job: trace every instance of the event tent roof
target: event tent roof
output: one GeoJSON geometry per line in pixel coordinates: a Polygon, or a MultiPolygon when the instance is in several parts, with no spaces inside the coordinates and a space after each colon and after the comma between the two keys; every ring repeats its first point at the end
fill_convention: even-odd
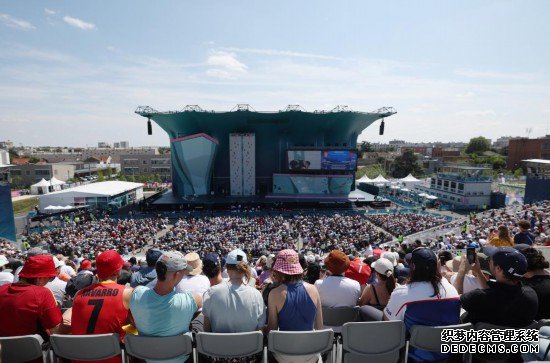
{"type": "Polygon", "coordinates": [[[77,193],[83,195],[90,194],[88,195],[103,196],[112,196],[126,192],[137,188],[143,186],[143,183],[138,183],[119,181],[107,181],[103,182],[100,182],[83,185],[68,189],[47,194],[49,196],[53,196],[61,194],[77,193]]]}
{"type": "Polygon", "coordinates": [[[54,177],[52,177],[49,182],[50,185],[61,185],[66,184],[66,183],[54,177]]]}
{"type": "Polygon", "coordinates": [[[46,187],[50,186],[50,183],[43,178],[40,181],[30,186],[33,187],[46,187]]]}
{"type": "Polygon", "coordinates": [[[376,177],[376,178],[372,180],[372,182],[379,183],[386,183],[389,181],[386,179],[380,174],[380,175],[376,177]]]}
{"type": "Polygon", "coordinates": [[[367,183],[372,181],[372,179],[371,179],[366,175],[365,175],[359,179],[355,180],[358,182],[367,183]]]}
{"type": "Polygon", "coordinates": [[[408,174],[407,176],[401,179],[399,179],[403,182],[418,182],[421,181],[413,176],[411,175],[413,174],[408,174]]]}

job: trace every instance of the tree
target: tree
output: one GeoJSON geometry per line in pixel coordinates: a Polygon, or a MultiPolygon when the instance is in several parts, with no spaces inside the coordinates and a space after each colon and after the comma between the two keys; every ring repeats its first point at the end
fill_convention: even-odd
{"type": "Polygon", "coordinates": [[[124,174],[120,173],[118,176],[118,180],[121,181],[125,181],[127,180],[124,174]]]}
{"type": "Polygon", "coordinates": [[[412,150],[406,150],[402,155],[397,157],[394,162],[392,166],[392,176],[395,178],[403,178],[409,174],[418,175],[422,173],[422,169],[420,167],[417,163],[417,158],[412,150]]]}
{"type": "Polygon", "coordinates": [[[523,172],[522,168],[517,168],[514,172],[514,176],[517,178],[521,178],[519,177],[523,176],[523,172]]]}
{"type": "Polygon", "coordinates": [[[489,140],[481,136],[478,137],[470,139],[465,151],[467,154],[476,153],[482,153],[486,151],[490,150],[490,144],[489,140]]]}
{"type": "Polygon", "coordinates": [[[489,163],[492,164],[493,170],[499,171],[503,170],[506,166],[506,161],[503,157],[499,155],[494,155],[496,156],[491,156],[488,160],[489,163]]]}
{"type": "Polygon", "coordinates": [[[97,177],[98,177],[97,181],[100,182],[106,181],[105,180],[104,174],[102,170],[98,170],[97,173],[97,177]]]}
{"type": "Polygon", "coordinates": [[[11,179],[11,184],[14,189],[20,189],[24,187],[23,182],[23,178],[20,176],[13,176],[11,179]]]}
{"type": "Polygon", "coordinates": [[[35,164],[39,162],[40,160],[40,159],[34,156],[31,156],[29,159],[29,163],[31,164],[35,164]]]}
{"type": "Polygon", "coordinates": [[[363,152],[370,152],[371,150],[371,146],[369,142],[365,141],[363,141],[360,146],[360,151],[363,152]]]}

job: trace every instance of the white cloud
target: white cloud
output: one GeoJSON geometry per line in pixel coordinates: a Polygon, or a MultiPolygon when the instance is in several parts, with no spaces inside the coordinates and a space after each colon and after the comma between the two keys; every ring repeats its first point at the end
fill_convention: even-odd
{"type": "Polygon", "coordinates": [[[25,31],[36,29],[30,22],[20,19],[15,18],[7,14],[0,14],[0,22],[2,22],[5,26],[25,31]]]}
{"type": "Polygon", "coordinates": [[[457,75],[469,78],[484,79],[495,79],[514,80],[527,81],[531,80],[535,77],[533,74],[525,73],[513,73],[501,72],[489,70],[482,71],[469,69],[458,69],[453,72],[457,75]]]}
{"type": "Polygon", "coordinates": [[[467,98],[474,97],[476,95],[475,93],[470,91],[465,91],[467,92],[458,93],[457,92],[456,97],[461,98],[467,98]]]}
{"type": "Polygon", "coordinates": [[[91,30],[96,28],[95,24],[86,22],[80,19],[69,16],[64,16],[63,19],[66,23],[70,25],[78,28],[84,30],[91,30]]]}
{"type": "Polygon", "coordinates": [[[494,110],[490,109],[486,109],[488,110],[467,110],[456,112],[457,117],[458,116],[475,117],[492,116],[496,116],[497,114],[494,110]]]}
{"type": "Polygon", "coordinates": [[[328,60],[344,60],[344,58],[337,57],[333,56],[314,54],[308,53],[297,52],[285,50],[267,49],[248,48],[226,47],[220,47],[220,49],[227,51],[233,52],[244,53],[265,55],[272,56],[284,56],[291,57],[308,58],[312,58],[328,60]]]}
{"type": "Polygon", "coordinates": [[[50,15],[54,15],[58,13],[57,12],[53,10],[46,8],[44,10],[46,14],[50,15]]]}
{"type": "Polygon", "coordinates": [[[207,60],[207,64],[211,66],[222,68],[229,71],[238,72],[246,72],[247,66],[243,63],[238,60],[236,54],[228,52],[222,51],[213,51],[209,56],[207,60]]]}

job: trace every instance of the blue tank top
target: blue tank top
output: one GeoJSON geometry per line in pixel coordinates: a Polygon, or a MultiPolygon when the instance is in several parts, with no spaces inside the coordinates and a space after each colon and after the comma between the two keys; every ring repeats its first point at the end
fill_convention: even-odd
{"type": "Polygon", "coordinates": [[[287,288],[287,295],[285,301],[285,303],[278,316],[278,320],[279,330],[284,331],[308,331],[313,330],[316,313],[316,307],[306,290],[301,281],[297,283],[289,284],[285,284],[287,288]]]}

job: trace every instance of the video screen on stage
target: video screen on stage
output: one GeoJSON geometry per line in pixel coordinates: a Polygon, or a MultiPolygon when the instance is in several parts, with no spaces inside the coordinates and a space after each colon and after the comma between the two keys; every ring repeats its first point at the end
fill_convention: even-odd
{"type": "Polygon", "coordinates": [[[289,170],[321,170],[321,150],[288,150],[288,166],[289,170]]]}
{"type": "Polygon", "coordinates": [[[351,171],[356,169],[357,163],[357,152],[350,150],[326,150],[322,152],[321,165],[321,170],[342,170],[351,171]]]}

